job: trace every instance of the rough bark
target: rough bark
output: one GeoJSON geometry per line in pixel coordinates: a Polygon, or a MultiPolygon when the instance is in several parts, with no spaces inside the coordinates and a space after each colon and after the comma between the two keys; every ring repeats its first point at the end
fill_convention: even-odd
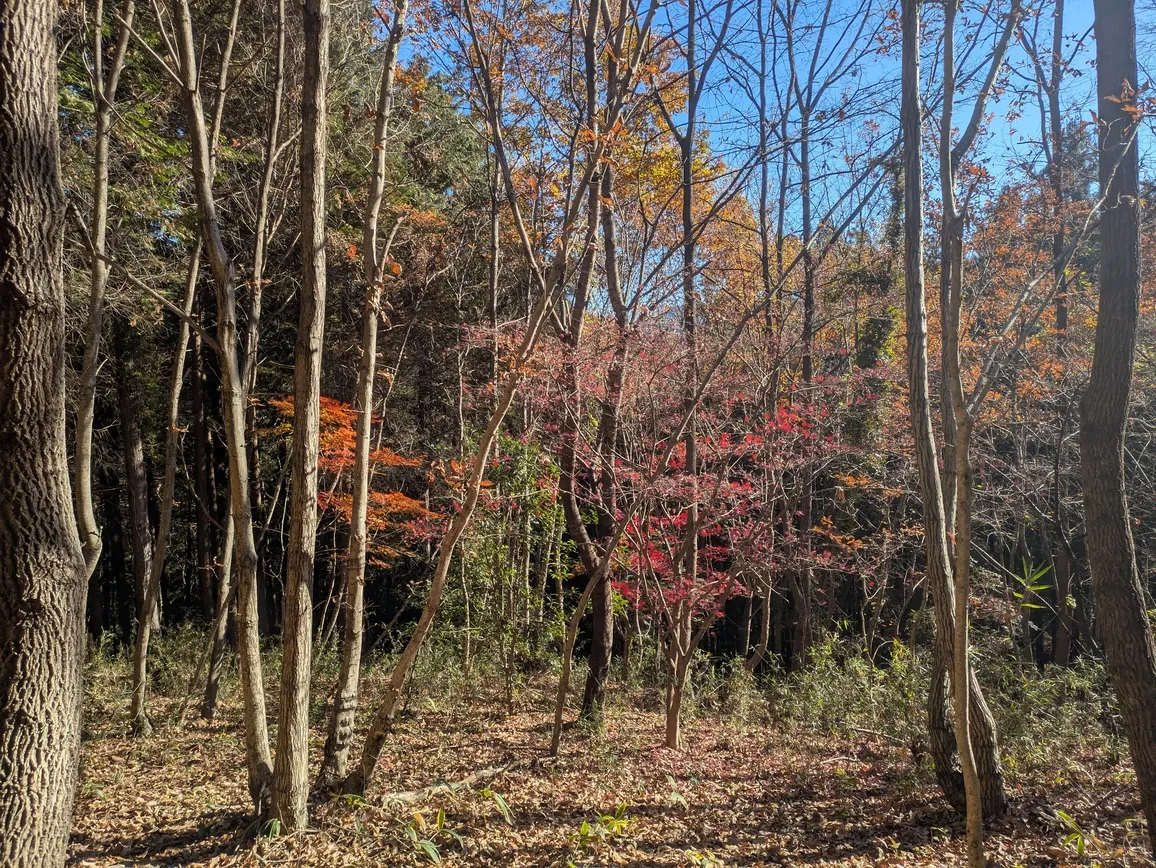
{"type": "Polygon", "coordinates": [[[1092,369],[1082,404],[1081,444],[1083,492],[1087,527],[1087,547],[1098,614],[1109,669],[1125,724],[1153,849],[1156,856],[1156,651],[1137,565],[1126,494],[1124,453],[1128,406],[1134,363],[1140,288],[1140,209],[1138,152],[1134,142],[1136,119],[1127,110],[1135,110],[1137,63],[1134,4],[1131,0],[1096,0],[1095,5],[1101,193],[1105,198],[1101,221],[1100,292],[1092,369]]]}
{"type": "Polygon", "coordinates": [[[0,864],[20,868],[64,864],[78,769],[81,715],[86,569],[73,510],[65,443],[63,233],[64,205],[60,183],[55,25],[56,3],[0,1],[0,174],[0,444],[0,704],[0,864]]]}
{"type": "Polygon", "coordinates": [[[282,830],[302,829],[308,825],[309,706],[312,648],[312,586],[316,544],[321,370],[326,294],[326,209],[327,85],[329,66],[329,0],[306,0],[304,7],[305,60],[302,109],[300,239],[303,279],[298,295],[300,312],[295,354],[292,490],[288,567],[282,614],[283,655],[276,759],[272,784],[272,816],[280,821],[282,830]]]}

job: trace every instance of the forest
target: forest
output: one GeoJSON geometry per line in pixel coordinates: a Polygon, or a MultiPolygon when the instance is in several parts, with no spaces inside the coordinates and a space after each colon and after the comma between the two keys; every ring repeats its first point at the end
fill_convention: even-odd
{"type": "Polygon", "coordinates": [[[1138,0],[0,0],[0,866],[550,865],[1145,866],[1156,854],[1156,276],[1144,260],[1156,252],[1156,106],[1145,65],[1156,53],[1156,3],[1138,0]]]}

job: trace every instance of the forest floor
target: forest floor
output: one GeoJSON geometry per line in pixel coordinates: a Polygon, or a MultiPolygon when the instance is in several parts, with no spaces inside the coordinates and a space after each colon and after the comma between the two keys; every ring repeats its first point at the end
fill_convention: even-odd
{"type": "MultiPolygon", "coordinates": [[[[533,678],[509,710],[497,680],[414,696],[388,747],[368,799],[338,798],[313,806],[311,831],[277,838],[258,836],[248,813],[240,712],[231,689],[215,721],[192,720],[181,730],[173,724],[180,701],[162,696],[153,700],[155,734],[140,740],[127,738],[127,686],[120,675],[90,680],[81,780],[70,852],[70,865],[353,866],[428,865],[544,866],[661,865],[767,865],[925,866],[962,864],[962,823],[940,797],[925,761],[884,734],[861,730],[851,737],[817,733],[808,728],[742,725],[701,712],[686,723],[684,751],[663,748],[663,720],[651,697],[613,696],[602,732],[574,726],[565,733],[560,757],[548,758],[551,678],[533,678]],[[488,779],[399,802],[388,796],[464,779],[486,769],[488,779]]],[[[1041,768],[1009,774],[1010,812],[988,828],[988,851],[1000,866],[1147,866],[1135,781],[1125,757],[1066,755],[1062,769],[1041,768]]],[[[315,749],[323,744],[324,696],[315,699],[315,749]]],[[[362,695],[374,697],[374,677],[362,695]]]]}

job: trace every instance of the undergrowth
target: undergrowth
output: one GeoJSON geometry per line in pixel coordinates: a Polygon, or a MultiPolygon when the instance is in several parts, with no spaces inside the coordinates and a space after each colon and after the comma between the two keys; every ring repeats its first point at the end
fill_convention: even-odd
{"type": "MultiPolygon", "coordinates": [[[[756,673],[748,672],[739,658],[720,660],[699,652],[694,662],[683,709],[686,724],[711,719],[742,730],[772,727],[783,734],[807,732],[848,738],[875,737],[911,751],[917,765],[925,764],[926,701],[930,666],[929,650],[893,642],[875,665],[854,642],[828,637],[816,644],[807,668],[786,674],[770,660],[756,673]]],[[[1025,667],[981,643],[973,651],[978,674],[995,718],[1008,779],[1045,770],[1060,782],[1079,778],[1090,756],[1115,762],[1126,749],[1121,721],[1102,662],[1086,657],[1069,667],[1025,667]]],[[[435,712],[462,707],[482,694],[494,696],[498,716],[526,704],[552,706],[559,660],[544,654],[544,671],[512,670],[492,648],[478,644],[467,669],[452,637],[435,635],[417,659],[406,687],[404,709],[435,712]]],[[[86,667],[87,719],[127,730],[131,682],[131,648],[116,648],[108,641],[90,645],[86,667]]],[[[205,643],[204,631],[188,626],[156,634],[150,652],[149,695],[173,700],[184,699],[205,643]]],[[[626,682],[611,684],[607,706],[662,713],[664,687],[657,654],[645,662],[639,652],[626,682]]],[[[311,720],[322,727],[340,662],[337,647],[330,644],[315,655],[311,720]]],[[[363,667],[365,690],[358,716],[371,715],[375,685],[388,676],[396,658],[392,652],[372,654],[363,667]]],[[[272,642],[262,651],[269,709],[275,708],[280,651],[272,642]]],[[[568,714],[574,714],[586,677],[585,661],[577,659],[572,672],[568,714]]],[[[222,700],[237,691],[236,661],[230,653],[222,678],[222,700]]]]}

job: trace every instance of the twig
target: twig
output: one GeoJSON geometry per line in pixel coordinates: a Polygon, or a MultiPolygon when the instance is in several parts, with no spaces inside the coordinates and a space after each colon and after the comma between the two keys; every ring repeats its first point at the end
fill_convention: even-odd
{"type": "Polygon", "coordinates": [[[193,316],[135,276],[124,263],[114,258],[96,252],[90,234],[74,202],[69,202],[68,209],[81,236],[84,247],[89,256],[103,262],[126,278],[130,284],[156,301],[187,324],[211,348],[219,354],[221,348],[216,341],[203,327],[198,318],[193,316]]]}

